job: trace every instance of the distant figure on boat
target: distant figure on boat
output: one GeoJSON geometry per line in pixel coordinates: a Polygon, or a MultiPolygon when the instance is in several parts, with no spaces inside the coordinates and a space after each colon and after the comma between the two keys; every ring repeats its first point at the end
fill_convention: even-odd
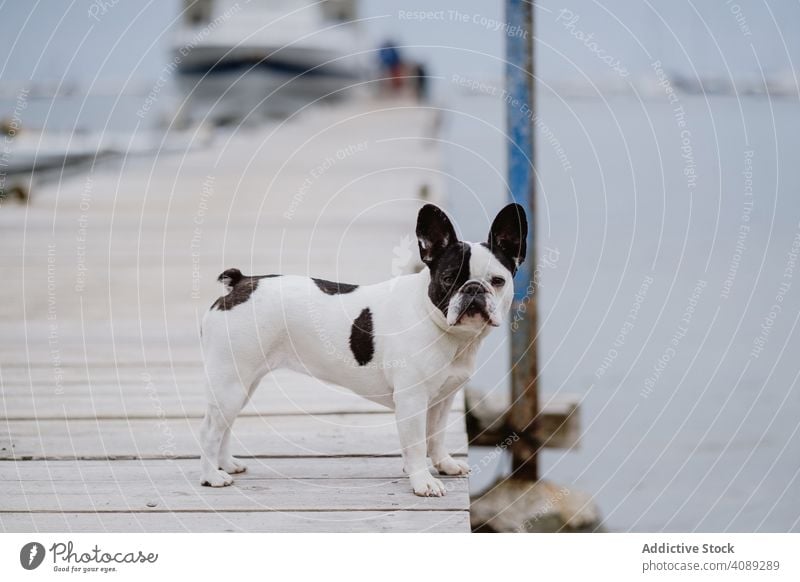
{"type": "Polygon", "coordinates": [[[381,86],[384,94],[395,96],[399,94],[412,92],[419,102],[425,102],[428,97],[428,74],[424,64],[406,60],[403,56],[398,46],[393,41],[389,40],[382,45],[378,52],[382,81],[381,86]]]}
{"type": "Polygon", "coordinates": [[[429,96],[428,78],[427,71],[424,64],[420,63],[415,63],[414,68],[413,77],[415,93],[416,97],[419,102],[426,102],[429,96]]]}
{"type": "Polygon", "coordinates": [[[381,65],[381,70],[383,78],[389,80],[389,86],[393,92],[397,92],[401,90],[403,86],[403,76],[404,70],[403,61],[399,50],[393,41],[387,41],[380,48],[378,54],[381,65]]]}

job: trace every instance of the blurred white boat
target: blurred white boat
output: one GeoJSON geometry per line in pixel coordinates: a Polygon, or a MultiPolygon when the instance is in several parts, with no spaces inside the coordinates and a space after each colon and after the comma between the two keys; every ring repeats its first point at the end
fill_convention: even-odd
{"type": "Polygon", "coordinates": [[[239,123],[244,119],[287,115],[313,100],[342,96],[342,92],[362,79],[365,60],[357,27],[351,20],[354,16],[354,3],[348,0],[313,3],[306,0],[253,0],[245,4],[228,0],[202,0],[198,2],[186,2],[183,24],[176,33],[173,46],[173,61],[179,73],[179,83],[189,105],[188,114],[195,119],[211,120],[217,123],[239,123]]]}

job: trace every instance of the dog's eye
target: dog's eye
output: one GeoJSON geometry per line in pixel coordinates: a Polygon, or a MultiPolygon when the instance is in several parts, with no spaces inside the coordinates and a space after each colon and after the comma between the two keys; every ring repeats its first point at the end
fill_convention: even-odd
{"type": "Polygon", "coordinates": [[[505,279],[502,277],[493,277],[491,280],[491,284],[495,287],[502,287],[505,283],[505,279]]]}
{"type": "Polygon", "coordinates": [[[441,280],[444,285],[450,287],[454,282],[454,277],[451,273],[446,275],[442,276],[441,280]]]}

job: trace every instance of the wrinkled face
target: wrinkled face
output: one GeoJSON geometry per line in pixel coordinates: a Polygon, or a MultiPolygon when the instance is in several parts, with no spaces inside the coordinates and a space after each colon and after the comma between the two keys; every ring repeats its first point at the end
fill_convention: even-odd
{"type": "Polygon", "coordinates": [[[493,326],[499,326],[505,313],[507,313],[513,296],[513,276],[510,270],[503,265],[484,244],[463,242],[459,241],[448,247],[431,270],[431,282],[429,288],[429,296],[436,307],[441,310],[450,326],[459,325],[481,327],[487,323],[493,326]]]}
{"type": "Polygon", "coordinates": [[[524,213],[519,205],[510,205],[503,209],[495,220],[486,243],[474,243],[459,241],[447,216],[435,206],[427,205],[420,212],[417,229],[421,257],[430,270],[429,297],[434,306],[440,310],[448,325],[479,330],[488,325],[499,326],[510,307],[513,296],[513,275],[525,255],[525,240],[527,229],[524,213]]]}

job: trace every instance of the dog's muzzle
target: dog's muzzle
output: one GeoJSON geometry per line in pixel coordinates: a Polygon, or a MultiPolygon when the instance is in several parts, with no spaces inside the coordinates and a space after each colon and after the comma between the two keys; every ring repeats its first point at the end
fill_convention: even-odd
{"type": "Polygon", "coordinates": [[[457,324],[466,317],[480,316],[485,320],[493,325],[495,325],[491,316],[489,304],[490,300],[488,295],[489,291],[482,283],[475,281],[469,281],[459,290],[460,300],[457,316],[455,322],[457,324]]]}

